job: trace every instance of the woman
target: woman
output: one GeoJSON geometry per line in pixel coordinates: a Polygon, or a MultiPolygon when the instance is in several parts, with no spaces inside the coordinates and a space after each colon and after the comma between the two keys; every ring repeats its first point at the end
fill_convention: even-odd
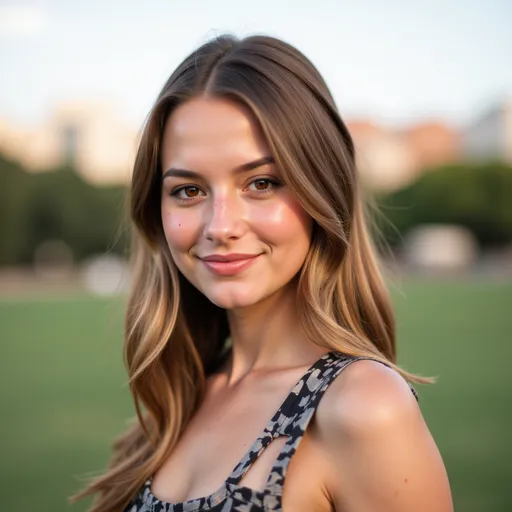
{"type": "Polygon", "coordinates": [[[92,483],[81,495],[98,493],[91,511],[319,511],[452,511],[449,485],[441,457],[422,418],[414,393],[405,380],[427,382],[396,367],[394,318],[365,223],[352,140],[319,73],[299,51],[275,38],[256,36],[240,40],[225,35],[207,43],[187,58],[169,78],[147,120],[135,163],[131,194],[131,211],[137,248],[133,288],[127,309],[125,354],[138,421],[116,444],[109,471],[92,483]]]}

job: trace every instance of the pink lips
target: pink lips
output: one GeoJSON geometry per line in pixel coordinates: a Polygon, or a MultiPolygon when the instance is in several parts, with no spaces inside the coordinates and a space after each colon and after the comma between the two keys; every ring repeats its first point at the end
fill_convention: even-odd
{"type": "Polygon", "coordinates": [[[219,275],[226,275],[224,276],[234,275],[244,270],[253,264],[260,255],[260,254],[255,255],[251,254],[242,254],[232,253],[234,254],[222,255],[212,255],[201,258],[206,267],[213,273],[219,275]]]}

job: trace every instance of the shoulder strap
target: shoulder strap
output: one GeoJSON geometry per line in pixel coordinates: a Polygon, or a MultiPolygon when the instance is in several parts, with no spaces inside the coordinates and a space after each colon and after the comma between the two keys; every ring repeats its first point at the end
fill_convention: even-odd
{"type": "Polygon", "coordinates": [[[252,445],[241,460],[235,467],[226,481],[227,483],[236,485],[242,479],[253,463],[268,445],[276,438],[282,435],[289,435],[286,433],[290,423],[294,421],[297,416],[297,411],[301,410],[303,402],[308,400],[320,386],[324,379],[325,374],[328,370],[336,356],[331,352],[323,356],[312,365],[297,383],[270,420],[261,434],[252,445]]]}
{"type": "MultiPolygon", "coordinates": [[[[374,360],[386,364],[369,357],[354,357],[332,351],[326,361],[326,366],[320,379],[316,381],[309,382],[309,377],[304,384],[313,392],[304,395],[297,405],[296,414],[287,422],[283,422],[283,430],[279,434],[289,436],[276,460],[268,477],[263,499],[265,510],[281,510],[282,490],[288,466],[306,430],[323,395],[329,386],[342,371],[352,363],[358,360],[374,360]]],[[[413,387],[408,384],[417,401],[419,397],[413,387]]]]}

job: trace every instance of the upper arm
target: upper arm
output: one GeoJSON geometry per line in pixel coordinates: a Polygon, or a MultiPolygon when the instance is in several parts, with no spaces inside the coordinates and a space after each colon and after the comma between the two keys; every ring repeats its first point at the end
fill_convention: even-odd
{"type": "Polygon", "coordinates": [[[405,380],[395,371],[377,362],[364,360],[352,363],[329,387],[318,407],[316,421],[330,469],[327,489],[336,510],[361,512],[378,510],[382,512],[422,511],[451,512],[453,508],[447,475],[437,447],[424,421],[416,400],[405,380]]]}

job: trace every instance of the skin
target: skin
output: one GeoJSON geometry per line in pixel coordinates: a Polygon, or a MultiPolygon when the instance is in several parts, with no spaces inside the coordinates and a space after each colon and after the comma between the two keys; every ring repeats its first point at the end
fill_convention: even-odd
{"type": "MultiPolygon", "coordinates": [[[[160,500],[177,503],[208,495],[217,490],[308,367],[326,352],[304,336],[296,314],[294,277],[302,266],[310,244],[313,222],[292,192],[281,180],[277,167],[270,161],[260,162],[271,154],[260,129],[248,109],[230,100],[199,96],[178,107],[167,121],[163,135],[161,158],[163,167],[161,209],[164,232],[174,261],[185,277],[211,301],[227,310],[233,343],[232,355],[226,366],[207,380],[206,396],[175,448],[154,476],[151,490],[160,500]],[[251,266],[233,276],[218,276],[200,259],[208,255],[233,253],[259,255],[251,266]]],[[[374,361],[357,361],[344,370],[326,392],[289,467],[283,492],[283,510],[296,512],[359,511],[452,511],[448,479],[440,456],[407,384],[397,373],[374,361]]],[[[285,439],[279,438],[265,450],[242,480],[241,485],[262,490],[272,465],[285,439]]]]}

